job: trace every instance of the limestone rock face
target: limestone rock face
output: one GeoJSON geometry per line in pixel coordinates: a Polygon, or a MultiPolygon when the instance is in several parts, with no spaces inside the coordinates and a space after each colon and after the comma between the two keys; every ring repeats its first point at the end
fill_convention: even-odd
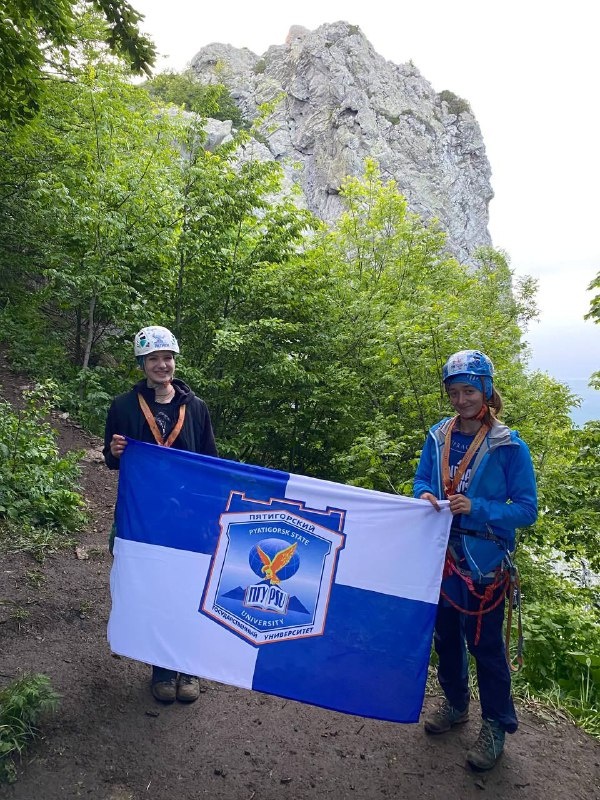
{"type": "Polygon", "coordinates": [[[412,63],[397,65],[378,55],[357,26],[340,21],[311,31],[296,25],[291,28],[284,45],[271,46],[262,56],[224,44],[211,44],[201,49],[192,61],[192,69],[201,81],[225,83],[246,119],[255,119],[261,103],[282,97],[261,146],[257,146],[255,157],[275,159],[283,164],[288,184],[299,183],[308,208],[325,221],[331,222],[342,212],[339,189],[346,175],[362,175],[365,157],[374,158],[379,164],[383,178],[393,178],[415,212],[427,219],[436,217],[448,235],[448,249],[461,260],[469,262],[475,247],[492,243],[488,231],[488,205],[493,195],[490,183],[491,172],[479,126],[466,102],[448,92],[437,93],[412,63]]]}

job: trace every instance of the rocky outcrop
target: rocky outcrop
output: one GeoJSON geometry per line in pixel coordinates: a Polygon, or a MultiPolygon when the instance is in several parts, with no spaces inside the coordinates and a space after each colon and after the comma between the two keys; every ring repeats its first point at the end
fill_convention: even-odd
{"type": "Polygon", "coordinates": [[[192,61],[192,69],[201,81],[225,83],[247,120],[256,118],[261,103],[281,99],[265,133],[264,142],[256,145],[254,157],[275,159],[283,164],[288,183],[300,183],[307,207],[325,221],[333,221],[343,209],[339,192],[345,176],[362,174],[365,157],[372,157],[379,163],[383,178],[393,178],[412,209],[426,219],[437,218],[448,235],[448,247],[460,260],[469,261],[476,246],[491,244],[488,229],[488,205],[493,195],[490,183],[490,170],[480,129],[467,103],[446,90],[438,94],[412,63],[397,65],[378,55],[357,26],[338,21],[312,31],[296,26],[292,27],[284,44],[270,47],[262,56],[224,44],[210,44],[199,51],[192,61]]]}

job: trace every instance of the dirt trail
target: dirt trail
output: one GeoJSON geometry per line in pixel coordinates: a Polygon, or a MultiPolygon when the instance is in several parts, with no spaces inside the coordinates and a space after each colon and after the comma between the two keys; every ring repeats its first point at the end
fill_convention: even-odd
{"type": "MultiPolygon", "coordinates": [[[[58,711],[43,722],[41,739],[26,752],[15,784],[0,786],[0,800],[67,800],[89,797],[99,800],[195,800],[206,797],[228,800],[303,800],[323,798],[398,798],[465,798],[549,800],[600,798],[600,748],[597,742],[561,719],[545,719],[522,708],[520,730],[508,740],[505,754],[493,772],[479,776],[465,768],[464,753],[480,727],[475,708],[470,723],[440,738],[426,738],[420,725],[397,725],[354,717],[205,681],[199,702],[191,706],[158,704],[148,693],[148,666],[112,656],[106,642],[106,624],[110,607],[108,584],[111,561],[106,544],[117,480],[101,463],[99,442],[65,420],[55,418],[62,449],[86,449],[82,482],[92,518],[77,552],[71,549],[39,564],[25,555],[5,558],[0,566],[0,686],[24,672],[45,672],[62,698],[58,711]]],[[[7,382],[0,394],[17,403],[22,381],[7,382]]]]}

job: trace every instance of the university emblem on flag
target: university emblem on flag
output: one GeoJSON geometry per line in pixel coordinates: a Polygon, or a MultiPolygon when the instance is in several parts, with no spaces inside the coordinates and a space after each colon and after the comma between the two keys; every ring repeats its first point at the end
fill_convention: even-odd
{"type": "Polygon", "coordinates": [[[234,490],[229,497],[225,511],[220,517],[220,534],[200,611],[255,645],[277,642],[296,638],[322,635],[325,628],[328,603],[340,550],[344,547],[345,536],[343,532],[345,511],[338,509],[319,510],[305,507],[304,502],[285,499],[253,500],[234,490]]]}

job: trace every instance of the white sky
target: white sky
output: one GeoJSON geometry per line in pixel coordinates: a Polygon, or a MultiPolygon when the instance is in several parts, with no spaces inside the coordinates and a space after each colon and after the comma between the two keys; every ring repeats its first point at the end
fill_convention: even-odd
{"type": "Polygon", "coordinates": [[[323,24],[341,20],[358,25],[378,53],[397,64],[411,60],[437,91],[449,89],[469,102],[480,125],[492,169],[492,184],[495,194],[490,207],[490,231],[495,247],[505,250],[517,275],[530,274],[539,279],[540,322],[533,323],[527,338],[533,348],[532,367],[546,370],[559,379],[587,378],[600,367],[600,325],[582,321],[593,295],[586,288],[600,270],[599,190],[600,184],[599,86],[600,70],[600,11],[596,0],[507,0],[485,3],[480,0],[417,0],[399,5],[389,0],[303,0],[297,5],[276,0],[229,0],[214,4],[201,0],[129,0],[145,18],[141,28],[153,38],[162,57],[157,68],[183,69],[201,47],[212,42],[228,43],[261,54],[271,45],[283,43],[291,25],[298,24],[312,30],[323,24]]]}

